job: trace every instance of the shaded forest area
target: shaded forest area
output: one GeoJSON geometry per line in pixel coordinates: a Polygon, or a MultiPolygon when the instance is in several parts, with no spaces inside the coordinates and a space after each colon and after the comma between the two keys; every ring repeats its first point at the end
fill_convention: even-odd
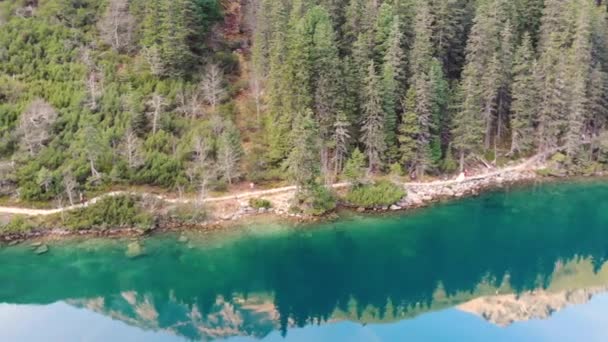
{"type": "Polygon", "coordinates": [[[357,183],[368,174],[406,175],[415,178],[451,173],[480,161],[496,165],[520,157],[561,149],[555,160],[573,172],[603,169],[608,157],[608,54],[606,5],[596,0],[222,0],[8,0],[0,3],[0,192],[29,201],[77,201],[77,193],[122,185],[151,185],[203,197],[213,190],[222,190],[239,181],[270,182],[287,180],[299,185],[305,197],[325,198],[324,185],[341,178],[357,183]]]}

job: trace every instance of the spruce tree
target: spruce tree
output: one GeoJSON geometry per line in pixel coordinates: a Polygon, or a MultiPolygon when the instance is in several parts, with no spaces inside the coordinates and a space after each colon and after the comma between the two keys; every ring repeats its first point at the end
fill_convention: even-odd
{"type": "Polygon", "coordinates": [[[308,110],[304,113],[296,116],[292,133],[293,148],[290,153],[287,162],[289,175],[296,185],[300,193],[309,191],[315,187],[320,173],[320,154],[318,128],[316,124],[311,110],[308,110]]]}
{"type": "Polygon", "coordinates": [[[351,132],[350,134],[351,124],[347,115],[343,111],[339,111],[334,124],[334,130],[332,139],[333,147],[333,157],[334,171],[337,176],[344,166],[344,162],[348,153],[351,140],[351,132]]]}
{"type": "Polygon", "coordinates": [[[451,79],[455,79],[459,76],[465,56],[466,38],[466,34],[471,24],[471,14],[473,7],[470,0],[430,0],[431,11],[434,15],[432,40],[436,51],[436,56],[442,63],[446,76],[451,79]]]}
{"type": "Polygon", "coordinates": [[[512,96],[513,100],[511,108],[511,146],[510,153],[526,153],[530,151],[534,145],[534,124],[537,105],[537,93],[535,80],[534,67],[535,62],[531,36],[527,33],[525,33],[521,44],[518,48],[515,54],[513,66],[513,77],[512,96]]]}
{"type": "Polygon", "coordinates": [[[551,149],[558,147],[563,134],[563,129],[567,121],[570,97],[568,92],[572,89],[567,87],[568,65],[567,56],[562,52],[568,47],[571,40],[571,17],[572,11],[569,10],[567,1],[561,0],[546,0],[541,25],[539,43],[539,50],[540,54],[537,72],[539,95],[537,126],[538,152],[544,153],[551,149]]]}
{"type": "Polygon", "coordinates": [[[363,181],[365,177],[366,172],[365,157],[361,151],[357,147],[352,153],[345,166],[343,173],[346,180],[350,182],[352,186],[356,186],[360,185],[363,181]]]}
{"type": "Polygon", "coordinates": [[[431,129],[433,129],[433,111],[434,95],[431,82],[428,78],[418,78],[412,86],[415,90],[416,98],[415,112],[417,117],[418,133],[416,143],[416,156],[413,167],[416,176],[421,176],[432,168],[431,144],[432,142],[431,129]]]}
{"type": "Polygon", "coordinates": [[[177,77],[183,76],[188,68],[192,66],[192,54],[188,43],[188,39],[192,33],[189,21],[191,10],[191,4],[190,0],[164,0],[161,10],[166,14],[162,16],[162,20],[160,28],[161,32],[160,36],[161,40],[160,46],[162,59],[165,66],[165,71],[168,76],[177,77]]]}
{"type": "Polygon", "coordinates": [[[502,139],[506,136],[509,119],[509,112],[511,104],[511,91],[513,62],[514,46],[513,28],[512,27],[510,21],[507,21],[504,26],[501,32],[501,38],[499,52],[499,60],[500,66],[499,77],[499,85],[497,97],[496,139],[500,141],[502,139]]]}
{"type": "Polygon", "coordinates": [[[459,110],[454,119],[454,127],[452,132],[455,140],[453,146],[460,153],[460,165],[462,169],[466,155],[482,148],[489,149],[492,142],[496,116],[496,103],[500,87],[499,76],[501,69],[498,39],[500,30],[499,0],[493,0],[488,2],[483,2],[479,5],[468,40],[466,52],[466,62],[462,75],[458,95],[461,102],[459,110]]]}
{"type": "Polygon", "coordinates": [[[419,176],[431,168],[431,149],[430,145],[432,141],[431,130],[435,129],[433,112],[435,105],[435,95],[431,78],[431,70],[433,62],[432,29],[433,18],[430,12],[429,6],[425,3],[420,3],[418,7],[414,27],[415,36],[410,59],[410,73],[412,76],[410,82],[410,88],[414,88],[415,100],[415,105],[413,109],[417,119],[416,151],[415,157],[412,161],[411,169],[419,176]]]}
{"type": "Polygon", "coordinates": [[[307,15],[309,22],[309,29],[312,35],[312,49],[311,54],[312,68],[310,77],[314,94],[314,110],[322,142],[321,155],[324,174],[329,175],[331,158],[330,153],[337,113],[343,109],[342,93],[342,80],[340,70],[341,64],[332,23],[328,13],[322,8],[317,6],[309,11],[307,15]]]}
{"type": "Polygon", "coordinates": [[[411,172],[415,162],[417,151],[417,140],[419,133],[419,127],[417,115],[415,111],[416,101],[416,92],[414,87],[411,87],[408,91],[403,106],[404,110],[399,128],[399,136],[398,134],[400,156],[402,165],[410,172],[411,172]]]}
{"type": "Polygon", "coordinates": [[[573,158],[577,157],[582,146],[581,141],[584,135],[584,126],[591,116],[588,112],[587,90],[590,74],[591,52],[591,28],[590,24],[591,10],[590,5],[588,1],[584,1],[579,9],[578,17],[574,39],[571,49],[569,59],[569,82],[571,90],[571,99],[569,104],[567,122],[567,130],[565,138],[566,151],[569,157],[573,158]]]}
{"type": "Polygon", "coordinates": [[[549,36],[549,42],[545,43],[544,50],[540,57],[538,69],[538,85],[540,101],[539,102],[537,123],[538,153],[544,153],[553,148],[558,147],[559,141],[562,134],[562,128],[567,118],[568,102],[568,90],[566,87],[566,69],[567,65],[565,56],[563,56],[563,39],[558,31],[549,36]]]}
{"type": "MultiPolygon", "coordinates": [[[[430,68],[430,64],[434,53],[432,42],[432,31],[433,17],[430,11],[429,5],[425,2],[420,2],[417,8],[416,16],[414,26],[414,41],[410,55],[410,59],[409,63],[410,69],[410,74],[413,79],[427,75],[430,68]]],[[[411,84],[415,83],[415,80],[411,82],[411,84]]]]}
{"type": "Polygon", "coordinates": [[[277,166],[288,156],[290,149],[291,113],[286,112],[285,94],[290,92],[284,80],[286,53],[287,12],[282,1],[272,2],[270,13],[270,22],[268,23],[271,29],[269,45],[269,60],[267,86],[268,99],[267,97],[268,106],[267,115],[265,119],[265,129],[268,148],[266,152],[269,161],[273,166],[277,166]]]}
{"type": "Polygon", "coordinates": [[[384,62],[382,70],[383,102],[383,107],[386,118],[385,128],[386,132],[386,142],[389,154],[389,159],[395,158],[396,152],[396,131],[397,117],[396,112],[398,108],[398,100],[405,86],[405,57],[402,49],[403,37],[399,17],[394,17],[391,31],[387,40],[388,46],[384,58],[384,62]]]}
{"type": "Polygon", "coordinates": [[[596,65],[591,71],[589,88],[588,86],[589,111],[592,115],[592,119],[588,123],[587,131],[591,137],[595,137],[599,136],[600,132],[605,129],[608,122],[608,74],[604,71],[602,69],[600,65],[596,65]]]}
{"type": "Polygon", "coordinates": [[[432,106],[432,123],[430,127],[431,137],[432,163],[435,167],[438,165],[449,145],[450,116],[448,105],[450,98],[450,89],[449,84],[445,77],[442,64],[438,59],[433,59],[430,70],[430,84],[433,97],[432,106]]]}
{"type": "Polygon", "coordinates": [[[344,37],[340,45],[343,52],[351,52],[352,47],[361,32],[363,32],[363,23],[365,15],[365,0],[350,0],[345,12],[345,22],[343,26],[344,37]]]}
{"type": "Polygon", "coordinates": [[[386,151],[385,130],[385,117],[382,105],[382,99],[380,91],[380,80],[377,74],[375,64],[372,59],[368,65],[368,74],[365,80],[363,99],[363,115],[361,141],[365,147],[365,153],[368,159],[370,172],[377,171],[382,164],[384,153],[386,151]]]}
{"type": "Polygon", "coordinates": [[[376,18],[374,43],[375,41],[374,52],[375,62],[380,65],[384,56],[386,55],[388,48],[391,43],[389,40],[394,27],[394,19],[393,8],[391,4],[384,2],[379,8],[377,17],[376,18]]]}

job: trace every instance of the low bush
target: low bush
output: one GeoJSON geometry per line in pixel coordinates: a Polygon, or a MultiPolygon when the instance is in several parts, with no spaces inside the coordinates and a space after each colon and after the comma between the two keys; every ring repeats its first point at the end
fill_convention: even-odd
{"type": "Polygon", "coordinates": [[[564,177],[567,175],[565,171],[552,168],[542,168],[544,169],[539,169],[535,171],[538,176],[545,177],[564,177]]]}
{"type": "Polygon", "coordinates": [[[5,225],[0,225],[0,233],[6,234],[17,233],[26,233],[35,228],[31,221],[27,218],[23,216],[15,216],[5,225]]]}
{"type": "Polygon", "coordinates": [[[257,209],[262,209],[260,208],[268,209],[272,207],[272,203],[268,200],[259,198],[252,198],[249,200],[249,204],[252,208],[257,209]]]}
{"type": "Polygon", "coordinates": [[[168,215],[174,218],[181,222],[186,223],[192,223],[194,224],[202,222],[207,218],[207,213],[204,207],[198,206],[194,204],[182,204],[171,209],[168,215]]]}
{"type": "Polygon", "coordinates": [[[152,229],[154,220],[151,214],[145,212],[139,204],[139,198],[134,196],[116,196],[105,198],[92,205],[72,211],[66,213],[64,223],[67,228],[77,230],[112,228],[128,227],[129,228],[152,229]]]}
{"type": "Polygon", "coordinates": [[[346,201],[351,204],[356,206],[368,208],[375,207],[388,206],[396,203],[407,194],[400,186],[386,180],[382,180],[375,183],[357,186],[352,188],[348,193],[346,197],[346,201]]]}
{"type": "Polygon", "coordinates": [[[294,209],[309,215],[320,216],[332,211],[336,208],[336,200],[332,193],[325,187],[318,185],[299,193],[296,198],[296,204],[294,209]]]}

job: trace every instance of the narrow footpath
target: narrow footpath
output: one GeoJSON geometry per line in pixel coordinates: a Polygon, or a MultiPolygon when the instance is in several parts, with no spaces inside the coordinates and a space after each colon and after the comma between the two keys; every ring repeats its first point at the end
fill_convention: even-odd
{"type": "MultiPolygon", "coordinates": [[[[13,215],[38,216],[46,216],[56,214],[81,208],[94,204],[104,198],[123,195],[133,195],[160,200],[168,203],[179,204],[193,203],[196,200],[192,198],[176,198],[143,192],[125,191],[113,191],[93,198],[83,203],[54,209],[36,209],[16,207],[4,207],[0,206],[0,214],[13,215]]],[[[500,176],[507,173],[532,171],[534,164],[539,160],[539,156],[535,156],[517,165],[502,168],[485,173],[464,178],[460,177],[453,179],[428,182],[413,182],[403,183],[404,188],[437,187],[442,187],[457,184],[462,184],[500,176]]],[[[203,200],[204,203],[217,203],[276,195],[283,195],[296,192],[296,186],[287,186],[278,188],[240,193],[216,197],[211,197],[203,200]]],[[[335,189],[347,187],[350,183],[344,182],[331,185],[335,189]]]]}

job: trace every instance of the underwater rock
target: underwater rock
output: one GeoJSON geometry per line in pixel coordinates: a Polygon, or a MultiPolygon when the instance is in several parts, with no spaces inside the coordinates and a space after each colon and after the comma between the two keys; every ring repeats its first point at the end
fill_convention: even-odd
{"type": "Polygon", "coordinates": [[[130,258],[136,258],[145,254],[144,250],[142,246],[139,242],[131,242],[127,247],[126,256],[130,258]]]}
{"type": "Polygon", "coordinates": [[[34,250],[34,253],[38,255],[44,254],[48,252],[49,250],[48,246],[42,244],[34,250]]]}

